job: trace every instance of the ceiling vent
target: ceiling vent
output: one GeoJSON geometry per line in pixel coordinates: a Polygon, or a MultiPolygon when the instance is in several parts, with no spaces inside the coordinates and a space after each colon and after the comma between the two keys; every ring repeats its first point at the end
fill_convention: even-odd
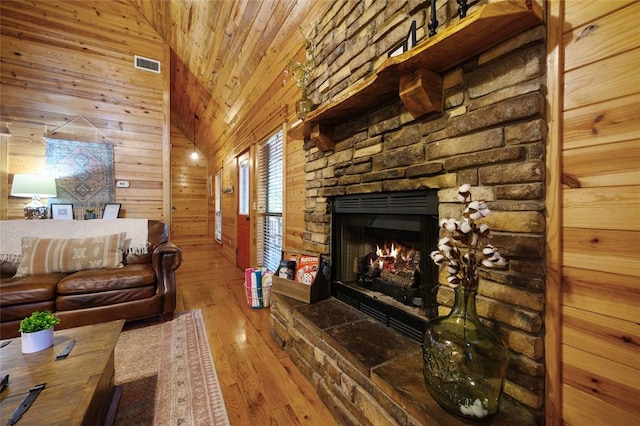
{"type": "Polygon", "coordinates": [[[157,73],[160,73],[160,62],[156,60],[151,59],[136,55],[135,54],[134,64],[135,68],[144,70],[157,73]]]}

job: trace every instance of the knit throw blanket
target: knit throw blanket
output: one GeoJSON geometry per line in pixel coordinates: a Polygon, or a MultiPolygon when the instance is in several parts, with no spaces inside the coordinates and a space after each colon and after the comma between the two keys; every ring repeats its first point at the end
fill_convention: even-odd
{"type": "Polygon", "coordinates": [[[125,232],[125,253],[146,254],[148,250],[148,219],[99,219],[97,220],[16,220],[0,221],[0,261],[17,262],[21,261],[22,237],[31,237],[51,239],[72,238],[84,238],[125,232]]]}

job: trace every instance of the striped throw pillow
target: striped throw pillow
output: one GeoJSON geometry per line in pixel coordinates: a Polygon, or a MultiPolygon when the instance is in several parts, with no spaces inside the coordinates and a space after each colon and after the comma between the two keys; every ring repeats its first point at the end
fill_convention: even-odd
{"type": "Polygon", "coordinates": [[[21,262],[15,275],[16,277],[57,272],[63,272],[68,273],[87,269],[110,268],[121,267],[123,263],[123,254],[125,237],[126,233],[113,234],[79,239],[44,239],[28,237],[22,237],[22,255],[21,262]]]}

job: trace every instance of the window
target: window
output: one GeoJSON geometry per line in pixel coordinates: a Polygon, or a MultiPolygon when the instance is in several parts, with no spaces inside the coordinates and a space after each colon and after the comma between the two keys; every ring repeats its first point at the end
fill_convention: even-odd
{"type": "Polygon", "coordinates": [[[281,259],[282,243],[283,182],[283,134],[280,130],[259,147],[258,170],[258,211],[260,218],[258,225],[258,259],[262,259],[262,266],[273,272],[277,271],[281,259]]]}
{"type": "Polygon", "coordinates": [[[249,215],[249,159],[242,161],[239,166],[239,202],[238,215],[249,215]]]}
{"type": "Polygon", "coordinates": [[[214,201],[215,223],[215,238],[217,242],[222,242],[222,210],[221,203],[222,181],[222,172],[220,171],[215,175],[214,182],[214,201]]]}

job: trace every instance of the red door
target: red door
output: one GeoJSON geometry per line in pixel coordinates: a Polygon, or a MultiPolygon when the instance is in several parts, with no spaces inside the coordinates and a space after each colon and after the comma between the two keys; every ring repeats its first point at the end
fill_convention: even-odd
{"type": "Polygon", "coordinates": [[[236,262],[237,266],[243,270],[250,266],[250,211],[249,207],[250,199],[250,165],[249,152],[245,152],[238,157],[238,203],[237,226],[237,239],[236,262]]]}

